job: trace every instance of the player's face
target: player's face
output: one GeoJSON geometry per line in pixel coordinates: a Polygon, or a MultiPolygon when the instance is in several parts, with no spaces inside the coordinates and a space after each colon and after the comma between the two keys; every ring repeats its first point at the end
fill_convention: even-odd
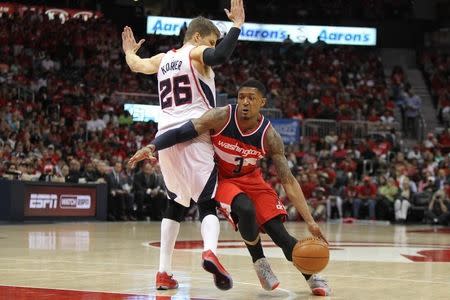
{"type": "Polygon", "coordinates": [[[216,45],[217,40],[217,36],[213,33],[203,37],[198,33],[196,33],[196,35],[194,37],[195,44],[198,46],[202,46],[215,47],[216,45]]]}
{"type": "Polygon", "coordinates": [[[265,99],[259,91],[258,89],[251,87],[242,87],[238,93],[238,116],[243,119],[249,119],[254,118],[259,116],[260,110],[265,104],[265,99]]]}

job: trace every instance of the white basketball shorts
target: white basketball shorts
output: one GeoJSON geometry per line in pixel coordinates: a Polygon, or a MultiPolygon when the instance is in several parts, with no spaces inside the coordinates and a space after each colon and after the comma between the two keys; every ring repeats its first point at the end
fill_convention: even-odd
{"type": "Polygon", "coordinates": [[[190,141],[175,145],[169,148],[159,151],[159,162],[168,193],[169,198],[186,207],[189,207],[191,199],[197,202],[212,199],[215,195],[217,187],[217,171],[214,160],[214,152],[209,133],[200,136],[190,141]]]}

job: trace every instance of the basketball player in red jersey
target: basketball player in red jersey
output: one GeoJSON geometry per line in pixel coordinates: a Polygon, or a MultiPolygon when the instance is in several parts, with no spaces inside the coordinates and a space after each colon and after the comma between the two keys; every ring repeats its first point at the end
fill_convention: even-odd
{"type": "MultiPolygon", "coordinates": [[[[211,135],[216,156],[216,160],[219,170],[219,181],[216,198],[222,205],[231,208],[231,216],[239,225],[239,230],[252,257],[259,278],[263,287],[269,290],[277,287],[278,281],[271,271],[270,267],[264,257],[259,236],[259,229],[264,230],[283,251],[287,260],[292,261],[292,252],[297,240],[287,232],[283,224],[286,214],[284,207],[273,190],[264,180],[256,162],[266,156],[270,157],[275,166],[286,193],[305,221],[311,234],[326,241],[320,229],[311,216],[300,186],[288,167],[284,151],[284,145],[280,136],[265,117],[259,113],[266,102],[264,85],[257,80],[249,80],[242,85],[238,93],[238,104],[210,110],[198,119],[194,119],[177,129],[169,131],[155,139],[153,143],[138,151],[130,160],[131,165],[142,159],[154,159],[153,151],[163,149],[190,139],[202,133],[211,131],[211,135]]],[[[312,275],[303,274],[314,295],[326,296],[330,294],[330,289],[326,280],[317,275],[312,275]]]]}

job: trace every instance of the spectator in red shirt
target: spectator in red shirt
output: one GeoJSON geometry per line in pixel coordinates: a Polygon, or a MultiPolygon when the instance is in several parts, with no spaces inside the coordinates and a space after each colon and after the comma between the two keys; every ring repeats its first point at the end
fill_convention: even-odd
{"type": "Polygon", "coordinates": [[[361,205],[368,207],[369,211],[369,217],[371,220],[375,220],[375,210],[377,190],[377,186],[371,182],[371,178],[367,176],[363,178],[363,184],[358,187],[358,193],[357,198],[354,199],[353,204],[353,212],[354,218],[359,218],[360,214],[360,209],[361,205]]]}
{"type": "Polygon", "coordinates": [[[352,174],[356,173],[357,168],[357,164],[355,160],[354,161],[350,155],[349,155],[339,164],[337,169],[340,170],[346,174],[352,174]]]}
{"type": "Polygon", "coordinates": [[[450,151],[450,128],[446,128],[442,133],[439,138],[439,146],[444,154],[450,151]]]}
{"type": "Polygon", "coordinates": [[[376,110],[375,109],[371,109],[370,113],[367,119],[370,122],[378,122],[380,121],[380,117],[378,115],[376,110]]]}
{"type": "Polygon", "coordinates": [[[357,197],[358,187],[353,177],[349,176],[349,178],[347,184],[342,187],[340,193],[340,195],[342,199],[342,206],[343,216],[344,218],[352,216],[353,200],[357,197]]]}
{"type": "Polygon", "coordinates": [[[300,184],[302,188],[303,193],[306,199],[310,198],[312,195],[312,193],[317,186],[317,184],[310,180],[308,174],[304,173],[303,173],[300,178],[300,184]]]}
{"type": "Polygon", "coordinates": [[[339,166],[345,158],[348,157],[348,153],[347,149],[344,148],[345,146],[343,142],[341,143],[343,144],[338,145],[338,149],[332,153],[332,157],[339,163],[339,166]]]}
{"type": "Polygon", "coordinates": [[[323,107],[318,99],[314,99],[311,105],[308,107],[307,112],[307,118],[319,118],[323,111],[323,107]]]}
{"type": "Polygon", "coordinates": [[[324,94],[321,98],[321,103],[325,106],[329,107],[330,108],[334,108],[336,104],[335,100],[331,93],[331,91],[327,89],[325,92],[325,96],[324,94]]]}

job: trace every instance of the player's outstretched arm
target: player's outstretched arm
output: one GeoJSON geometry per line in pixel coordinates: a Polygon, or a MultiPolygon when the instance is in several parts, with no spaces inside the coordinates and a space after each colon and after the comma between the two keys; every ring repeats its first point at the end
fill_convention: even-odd
{"type": "Polygon", "coordinates": [[[176,144],[182,143],[192,139],[202,134],[212,131],[218,130],[224,127],[228,119],[229,107],[214,108],[204,113],[200,118],[194,119],[177,128],[169,130],[162,134],[156,137],[150,145],[153,145],[155,151],[163,150],[176,144]]]}
{"type": "Polygon", "coordinates": [[[194,138],[204,133],[212,131],[218,131],[224,127],[228,120],[229,106],[226,107],[223,107],[212,109],[203,114],[200,118],[194,119],[177,128],[169,130],[162,134],[156,137],[152,143],[137,151],[129,161],[130,168],[134,168],[138,162],[147,159],[152,161],[156,160],[154,152],[165,149],[179,143],[185,142],[194,138]]]}
{"type": "Polygon", "coordinates": [[[153,74],[157,73],[161,60],[165,53],[158,54],[150,58],[143,59],[139,57],[136,53],[144,42],[146,40],[142,39],[137,44],[133,33],[130,27],[125,26],[124,30],[122,33],[122,44],[123,50],[125,54],[126,61],[131,70],[131,71],[140,73],[149,74],[153,74]]]}
{"type": "Polygon", "coordinates": [[[314,220],[309,210],[302,190],[299,184],[291,172],[285,155],[284,146],[281,136],[278,133],[272,126],[270,126],[264,140],[264,144],[267,145],[268,152],[276,168],[278,176],[289,199],[293,204],[304,220],[308,224],[308,229],[313,235],[326,241],[326,240],[321,231],[320,228],[314,220]]]}
{"type": "Polygon", "coordinates": [[[230,10],[224,9],[228,17],[233,23],[233,27],[229,31],[223,40],[218,44],[216,48],[213,48],[205,46],[200,46],[192,50],[190,54],[191,58],[198,61],[203,64],[209,66],[213,66],[222,64],[226,62],[230,57],[235,48],[241,31],[240,29],[243,24],[245,20],[245,12],[243,2],[243,0],[231,0],[231,6],[230,10]]]}

